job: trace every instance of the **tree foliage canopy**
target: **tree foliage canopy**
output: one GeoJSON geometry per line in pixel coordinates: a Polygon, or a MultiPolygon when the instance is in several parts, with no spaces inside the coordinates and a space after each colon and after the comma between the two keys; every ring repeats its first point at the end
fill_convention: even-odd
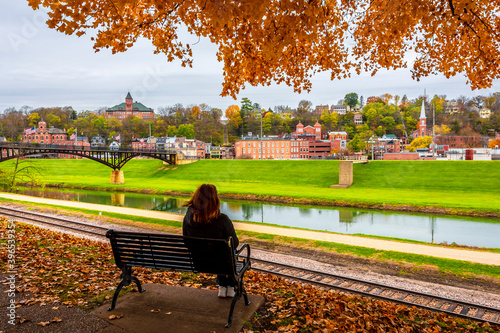
{"type": "Polygon", "coordinates": [[[332,79],[341,79],[365,71],[375,74],[381,68],[394,69],[408,66],[406,56],[415,53],[417,58],[412,60],[412,76],[416,79],[438,72],[448,77],[463,73],[473,89],[491,87],[493,79],[500,77],[500,2],[489,0],[378,0],[374,1],[362,0],[225,0],[69,0],[62,2],[58,0],[27,0],[32,8],[46,7],[49,13],[48,26],[61,32],[81,36],[89,30],[96,30],[94,49],[111,48],[113,53],[126,51],[141,37],[151,40],[156,53],[165,53],[169,62],[179,58],[183,66],[192,66],[192,47],[179,38],[179,28],[184,27],[194,35],[209,38],[218,48],[217,57],[223,64],[224,81],[221,95],[235,97],[246,83],[253,85],[276,83],[285,83],[293,87],[295,91],[311,90],[310,78],[317,72],[329,72],[332,79]]]}
{"type": "Polygon", "coordinates": [[[345,95],[344,100],[345,104],[352,108],[356,106],[358,103],[358,94],[356,93],[350,93],[345,95]]]}

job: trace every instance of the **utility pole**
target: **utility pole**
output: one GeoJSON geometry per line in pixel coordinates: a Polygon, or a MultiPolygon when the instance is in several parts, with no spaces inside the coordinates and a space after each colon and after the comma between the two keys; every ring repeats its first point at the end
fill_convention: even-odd
{"type": "Polygon", "coordinates": [[[262,145],[263,133],[263,118],[262,109],[260,112],[261,124],[261,129],[260,144],[260,148],[261,158],[260,158],[262,161],[263,157],[262,145]]]}
{"type": "Polygon", "coordinates": [[[434,102],[433,109],[433,122],[432,139],[432,143],[433,155],[433,159],[436,155],[435,154],[436,147],[435,142],[435,104],[434,102]]]}

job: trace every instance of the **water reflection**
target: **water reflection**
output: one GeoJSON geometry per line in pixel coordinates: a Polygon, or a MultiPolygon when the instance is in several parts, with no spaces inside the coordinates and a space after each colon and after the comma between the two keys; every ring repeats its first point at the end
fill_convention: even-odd
{"type": "MultiPolygon", "coordinates": [[[[298,207],[241,201],[221,201],[221,211],[234,220],[267,223],[316,230],[321,230],[352,234],[365,234],[416,240],[432,243],[455,243],[464,245],[500,248],[500,242],[497,236],[500,231],[500,223],[495,223],[491,220],[453,217],[440,217],[394,213],[378,211],[342,208],[334,209],[330,207],[298,207]]],[[[48,198],[128,207],[179,213],[185,213],[186,209],[182,205],[189,199],[185,197],[172,197],[124,193],[114,193],[94,191],[75,191],[47,189],[41,191],[25,189],[21,193],[34,196],[42,196],[48,198]]]]}

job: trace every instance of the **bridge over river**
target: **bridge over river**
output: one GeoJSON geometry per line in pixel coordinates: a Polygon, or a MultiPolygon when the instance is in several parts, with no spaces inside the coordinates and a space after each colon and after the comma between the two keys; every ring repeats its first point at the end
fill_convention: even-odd
{"type": "Polygon", "coordinates": [[[0,144],[0,162],[21,157],[52,158],[59,155],[72,155],[90,159],[103,164],[113,169],[111,175],[111,184],[124,184],[124,178],[123,172],[121,169],[127,162],[136,157],[146,157],[158,159],[172,165],[177,164],[178,154],[176,150],[151,150],[143,149],[121,148],[111,149],[107,147],[86,147],[74,145],[64,145],[50,144],[46,145],[34,143],[14,143],[4,142],[0,144]]]}

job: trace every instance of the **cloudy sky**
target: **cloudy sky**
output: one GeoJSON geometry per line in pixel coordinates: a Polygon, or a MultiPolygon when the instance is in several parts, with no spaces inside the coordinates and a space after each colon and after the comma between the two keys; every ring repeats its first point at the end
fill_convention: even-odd
{"type": "MultiPolygon", "coordinates": [[[[178,62],[168,63],[165,56],[153,54],[153,48],[148,40],[140,41],[125,53],[112,55],[109,49],[94,53],[89,36],[68,36],[47,28],[44,22],[47,17],[43,11],[33,11],[27,4],[26,0],[11,1],[3,1],[0,7],[0,77],[0,113],[9,107],[19,108],[24,105],[34,107],[71,106],[78,111],[110,107],[122,102],[129,90],[135,100],[153,108],[181,103],[185,106],[204,103],[225,110],[230,104],[240,104],[241,98],[246,97],[266,108],[282,105],[297,106],[300,100],[306,99],[316,104],[334,104],[348,93],[355,92],[365,97],[378,96],[384,93],[406,95],[410,98],[417,98],[426,89],[428,95],[443,94],[449,99],[465,96],[486,95],[500,90],[500,80],[496,80],[492,88],[473,92],[466,84],[466,79],[462,77],[447,79],[442,76],[429,77],[418,82],[412,80],[409,70],[381,71],[373,77],[367,74],[340,81],[330,81],[327,72],[314,77],[312,92],[297,94],[287,85],[275,85],[263,87],[248,87],[241,92],[236,101],[229,97],[221,98],[222,81],[222,67],[215,58],[216,48],[205,40],[201,40],[193,47],[194,63],[193,68],[182,68],[178,62]]],[[[194,44],[199,38],[186,35],[185,41],[194,44]]]]}

